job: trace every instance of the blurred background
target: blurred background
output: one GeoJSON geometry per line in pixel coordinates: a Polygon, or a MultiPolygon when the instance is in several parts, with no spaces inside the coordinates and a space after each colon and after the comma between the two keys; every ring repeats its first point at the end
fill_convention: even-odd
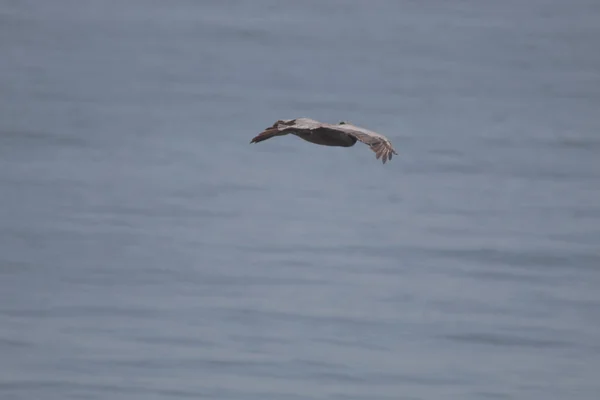
{"type": "Polygon", "coordinates": [[[316,1],[0,0],[0,398],[5,399],[401,399],[598,399],[600,381],[600,5],[596,0],[316,1]],[[250,139],[274,121],[305,116],[334,123],[345,119],[388,136],[400,154],[384,167],[364,144],[345,149],[317,146],[289,136],[249,146],[250,139]]]}

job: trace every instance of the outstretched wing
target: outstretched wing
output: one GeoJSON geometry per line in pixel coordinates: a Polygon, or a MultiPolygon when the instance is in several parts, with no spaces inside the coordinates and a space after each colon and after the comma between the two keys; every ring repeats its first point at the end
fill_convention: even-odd
{"type": "Polygon", "coordinates": [[[317,121],[307,118],[296,118],[298,119],[284,120],[279,120],[270,127],[267,128],[261,133],[252,139],[250,143],[257,143],[276,136],[281,136],[300,131],[313,130],[319,128],[322,124],[317,121]]]}
{"type": "Polygon", "coordinates": [[[387,137],[369,130],[347,123],[341,123],[338,125],[330,125],[331,129],[335,129],[355,138],[359,141],[368,145],[375,152],[377,160],[381,158],[384,165],[387,161],[392,159],[393,154],[398,154],[393,147],[393,146],[387,137]]]}

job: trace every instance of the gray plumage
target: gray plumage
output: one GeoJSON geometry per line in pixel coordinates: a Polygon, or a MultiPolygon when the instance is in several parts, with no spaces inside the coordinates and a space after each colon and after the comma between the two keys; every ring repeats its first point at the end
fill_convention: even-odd
{"type": "Polygon", "coordinates": [[[323,123],[307,118],[298,118],[289,120],[279,120],[252,139],[250,143],[257,143],[276,136],[281,136],[289,134],[295,135],[309,142],[321,145],[345,147],[351,147],[358,141],[366,144],[375,152],[377,160],[381,158],[384,164],[387,160],[391,160],[393,154],[397,154],[390,141],[385,136],[354,125],[346,122],[340,122],[338,125],[323,123]]]}

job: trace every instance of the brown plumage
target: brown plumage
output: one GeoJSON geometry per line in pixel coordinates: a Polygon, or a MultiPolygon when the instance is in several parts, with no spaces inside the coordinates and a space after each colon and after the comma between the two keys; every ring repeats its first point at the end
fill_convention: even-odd
{"type": "Polygon", "coordinates": [[[381,158],[384,164],[387,160],[391,160],[393,154],[397,154],[390,141],[384,136],[349,123],[341,122],[338,125],[323,123],[307,118],[300,118],[289,120],[279,120],[252,139],[250,143],[257,143],[276,136],[281,136],[289,134],[295,135],[309,142],[321,145],[345,147],[351,147],[358,141],[367,144],[375,152],[377,160],[381,158]]]}

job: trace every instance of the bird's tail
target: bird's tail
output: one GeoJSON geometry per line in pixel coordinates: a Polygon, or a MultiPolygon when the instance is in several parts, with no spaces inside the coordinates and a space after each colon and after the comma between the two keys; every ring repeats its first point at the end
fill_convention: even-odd
{"type": "Polygon", "coordinates": [[[281,131],[276,128],[269,128],[264,131],[252,139],[250,143],[257,143],[268,139],[281,134],[281,131]]]}

